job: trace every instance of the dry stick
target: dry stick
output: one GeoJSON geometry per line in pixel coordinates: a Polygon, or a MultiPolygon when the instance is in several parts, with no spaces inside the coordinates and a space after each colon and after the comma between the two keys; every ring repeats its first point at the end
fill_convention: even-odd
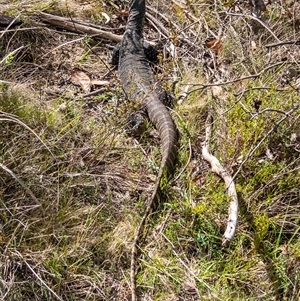
{"type": "MultiPolygon", "coordinates": [[[[295,64],[295,62],[294,62],[281,61],[271,65],[263,69],[259,72],[258,73],[247,76],[242,77],[228,81],[224,82],[214,83],[202,83],[196,84],[198,83],[183,84],[181,85],[196,86],[200,86],[200,87],[189,91],[186,95],[187,96],[192,93],[209,87],[217,86],[221,86],[226,85],[253,78],[255,79],[259,77],[265,72],[266,72],[275,67],[277,67],[281,65],[291,64],[295,64]]],[[[298,62],[296,62],[296,63],[300,63],[298,62]]]]}
{"type": "MultiPolygon", "coordinates": [[[[199,18],[197,18],[193,16],[192,18],[195,22],[192,24],[188,26],[183,29],[174,23],[172,23],[172,26],[177,30],[178,36],[179,39],[189,45],[197,49],[202,51],[203,50],[199,48],[201,47],[196,46],[194,42],[185,34],[184,30],[191,26],[192,26],[197,23],[200,23],[199,18]]],[[[169,19],[163,14],[157,10],[150,6],[148,9],[156,14],[156,15],[161,17],[167,24],[169,23],[169,19]]],[[[168,37],[170,40],[170,36],[168,30],[164,29],[166,30],[165,33],[168,37]]],[[[158,22],[162,25],[157,24],[159,25],[160,28],[161,26],[165,28],[163,24],[160,22],[158,22]]],[[[186,10],[185,9],[185,13],[189,15],[190,15],[188,11],[186,10]]],[[[146,11],[146,17],[149,17],[149,15],[146,11]]],[[[179,4],[174,1],[173,2],[180,6],[180,4],[179,4]]],[[[214,33],[212,32],[211,32],[212,34],[214,33]]]]}
{"type": "Polygon", "coordinates": [[[300,40],[293,40],[291,41],[284,41],[276,43],[274,43],[266,45],[264,46],[267,48],[275,47],[285,45],[294,45],[299,46],[300,44],[300,40]]]}
{"type": "Polygon", "coordinates": [[[74,21],[70,19],[58,16],[57,16],[42,12],[40,12],[36,15],[40,18],[40,20],[46,23],[66,29],[71,31],[83,33],[90,35],[97,35],[98,37],[119,42],[122,40],[122,36],[101,30],[91,26],[87,26],[82,24],[78,21],[74,21]]]}
{"type": "MultiPolygon", "coordinates": [[[[97,28],[92,24],[88,25],[88,23],[74,20],[68,18],[57,16],[43,12],[39,12],[37,15],[40,20],[45,23],[62,28],[63,29],[78,33],[85,34],[114,41],[119,42],[122,40],[122,35],[117,35],[97,28]]],[[[153,24],[159,25],[160,29],[164,32],[163,35],[169,34],[168,32],[161,22],[160,25],[157,20],[155,23],[154,18],[149,14],[147,14],[148,19],[153,22],[153,24]]],[[[183,37],[182,40],[195,47],[195,45],[187,38],[183,37]]],[[[149,45],[156,46],[156,42],[145,40],[149,45]]]]}
{"type": "MultiPolygon", "coordinates": [[[[262,26],[275,38],[277,42],[281,43],[280,39],[279,39],[267,24],[258,18],[252,15],[247,15],[235,13],[228,13],[230,12],[226,13],[229,15],[242,17],[246,17],[254,20],[258,22],[262,26]]],[[[272,47],[268,48],[269,52],[269,56],[268,63],[270,62],[272,54],[272,47]]]]}
{"type": "MultiPolygon", "coordinates": [[[[49,152],[54,158],[54,155],[52,152],[42,139],[28,126],[23,122],[13,115],[5,112],[0,111],[0,122],[3,121],[13,122],[18,124],[22,126],[32,133],[43,145],[49,152]]],[[[4,165],[0,163],[0,168],[12,176],[25,190],[31,197],[40,208],[43,214],[45,213],[41,205],[41,204],[31,190],[26,186],[24,182],[7,167],[4,165]]]]}
{"type": "MultiPolygon", "coordinates": [[[[42,12],[39,12],[37,15],[42,22],[47,23],[51,25],[59,27],[63,29],[78,33],[81,33],[98,37],[118,42],[121,42],[123,36],[112,33],[99,29],[95,28],[94,25],[87,26],[88,23],[84,22],[76,21],[68,18],[57,16],[50,14],[42,12]]],[[[153,46],[157,45],[153,42],[149,41],[146,42],[153,46]]]]}
{"type": "Polygon", "coordinates": [[[235,185],[231,176],[227,170],[222,166],[217,158],[210,153],[209,146],[209,142],[211,135],[211,130],[212,118],[211,114],[209,114],[206,121],[206,131],[205,140],[202,144],[202,156],[211,166],[212,171],[218,174],[225,182],[228,195],[230,196],[232,200],[229,205],[229,213],[226,230],[224,234],[223,233],[222,246],[227,247],[230,243],[235,233],[237,224],[238,216],[238,199],[236,190],[235,185]]]}
{"type": "MultiPolygon", "coordinates": [[[[281,61],[268,66],[257,73],[242,77],[234,79],[229,81],[216,83],[206,83],[202,84],[202,83],[197,84],[193,83],[189,84],[185,84],[185,85],[194,86],[201,86],[200,90],[201,89],[209,87],[226,85],[229,84],[234,83],[245,80],[253,78],[255,79],[261,76],[263,73],[268,71],[273,68],[277,67],[281,65],[291,64],[295,64],[295,62],[294,62],[281,61]]],[[[194,91],[190,91],[189,93],[196,91],[197,90],[192,90],[194,91]]]]}
{"type": "Polygon", "coordinates": [[[6,60],[9,60],[16,55],[16,53],[25,47],[26,46],[21,45],[23,46],[21,46],[18,48],[14,50],[9,53],[4,57],[3,58],[0,62],[0,66],[1,64],[6,62],[6,60]]]}
{"type": "Polygon", "coordinates": [[[299,108],[299,106],[294,106],[294,107],[287,112],[286,112],[284,117],[279,120],[267,133],[260,141],[256,146],[252,148],[245,158],[241,163],[238,169],[232,178],[232,182],[233,181],[241,170],[243,166],[254,153],[266,139],[270,136],[272,132],[276,130],[280,124],[299,108]]]}
{"type": "Polygon", "coordinates": [[[258,18],[252,15],[248,15],[236,13],[233,13],[227,12],[227,15],[235,16],[240,17],[249,18],[254,20],[261,24],[278,42],[282,42],[280,40],[270,28],[270,27],[261,20],[258,18]]]}
{"type": "MultiPolygon", "coordinates": [[[[83,33],[88,35],[99,36],[97,37],[119,42],[122,40],[122,35],[119,35],[96,28],[95,25],[86,23],[87,22],[76,21],[71,19],[50,14],[42,12],[39,12],[37,15],[40,20],[45,23],[62,28],[63,29],[72,31],[78,33],[83,33]]],[[[156,21],[154,22],[155,18],[154,18],[147,12],[147,18],[156,24],[162,31],[164,35],[168,35],[168,32],[161,22],[156,21]]],[[[154,47],[156,43],[147,40],[145,41],[154,47]]],[[[187,38],[183,38],[184,41],[189,42],[187,38]]]]}
{"type": "MultiPolygon", "coordinates": [[[[210,291],[213,291],[213,288],[207,283],[203,280],[200,279],[191,268],[189,268],[188,264],[182,259],[176,251],[175,248],[174,244],[172,243],[164,233],[162,233],[162,235],[167,242],[171,245],[172,249],[172,251],[175,256],[178,260],[188,272],[189,274],[193,276],[195,280],[196,280],[200,283],[207,287],[210,291]]],[[[214,296],[215,299],[213,300],[223,300],[219,298],[220,297],[214,296]]],[[[198,296],[198,291],[197,294],[198,296]]]]}
{"type": "MultiPolygon", "coordinates": [[[[166,38],[166,39],[171,40],[171,36],[170,36],[169,32],[163,24],[162,22],[158,21],[156,17],[153,17],[150,13],[146,12],[146,15],[145,13],[147,19],[152,22],[152,26],[155,27],[158,32],[166,38]],[[159,30],[160,27],[160,32],[159,30]]],[[[174,23],[172,23],[172,26],[177,30],[179,39],[194,47],[196,47],[196,46],[184,32],[184,30],[174,23]]],[[[162,18],[167,24],[170,22],[168,18],[166,18],[163,14],[152,7],[147,8],[152,11],[154,13],[162,18]]],[[[196,22],[194,23],[199,23],[199,20],[196,22]]],[[[194,24],[190,25],[191,26],[194,24]]]]}
{"type": "Polygon", "coordinates": [[[7,167],[1,163],[0,164],[0,168],[12,176],[24,189],[31,197],[35,202],[40,209],[44,212],[41,206],[41,204],[31,190],[26,186],[24,182],[7,167]]]}
{"type": "Polygon", "coordinates": [[[188,142],[189,148],[189,156],[186,163],[175,179],[172,181],[175,182],[179,179],[190,163],[192,156],[192,150],[191,141],[189,138],[188,142]]]}
{"type": "MultiPolygon", "coordinates": [[[[46,286],[46,289],[52,293],[56,298],[57,299],[61,301],[63,301],[63,299],[52,290],[47,284],[34,270],[25,259],[21,258],[23,259],[25,264],[28,268],[41,283],[45,288],[46,286]]],[[[21,255],[20,252],[19,254],[21,255]]]]}
{"type": "Polygon", "coordinates": [[[170,36],[168,31],[162,23],[150,14],[151,13],[146,12],[145,14],[147,19],[151,21],[155,26],[157,31],[159,32],[159,29],[157,28],[160,28],[161,33],[165,38],[169,38],[169,36],[170,36]]]}
{"type": "Polygon", "coordinates": [[[14,27],[14,24],[16,20],[17,22],[15,23],[18,23],[18,21],[21,22],[20,24],[16,24],[16,25],[20,25],[23,22],[18,19],[19,16],[18,16],[14,18],[7,17],[10,19],[11,19],[11,21],[3,31],[1,31],[2,34],[0,36],[1,39],[5,33],[10,29],[14,27]]]}
{"type": "Polygon", "coordinates": [[[0,121],[8,121],[16,123],[22,126],[32,133],[43,145],[49,152],[53,157],[54,159],[55,157],[53,153],[43,140],[40,138],[38,134],[27,125],[15,116],[15,115],[1,111],[0,112],[0,121]]]}

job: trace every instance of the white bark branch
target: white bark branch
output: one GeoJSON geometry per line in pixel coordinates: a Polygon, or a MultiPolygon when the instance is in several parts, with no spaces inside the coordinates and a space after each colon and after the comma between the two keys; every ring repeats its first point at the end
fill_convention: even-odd
{"type": "Polygon", "coordinates": [[[206,133],[205,140],[202,144],[202,156],[211,166],[212,171],[218,174],[224,181],[226,185],[227,192],[231,199],[229,206],[229,212],[226,230],[223,236],[222,243],[223,246],[228,246],[233,238],[236,230],[238,218],[238,199],[234,182],[232,177],[226,169],[222,166],[217,158],[210,153],[209,146],[209,142],[211,135],[211,127],[212,119],[211,115],[208,115],[206,123],[206,133]]]}

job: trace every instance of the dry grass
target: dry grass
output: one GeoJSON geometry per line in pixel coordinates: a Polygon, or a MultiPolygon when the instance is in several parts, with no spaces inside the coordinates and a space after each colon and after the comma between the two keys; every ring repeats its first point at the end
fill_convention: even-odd
{"type": "MultiPolygon", "coordinates": [[[[172,113],[181,134],[180,146],[174,178],[166,188],[166,200],[160,211],[152,221],[142,248],[141,264],[138,276],[140,300],[299,300],[300,241],[299,206],[300,159],[299,84],[299,45],[275,46],[269,54],[265,46],[278,40],[299,40],[299,5],[296,1],[272,2],[264,14],[265,26],[254,20],[247,5],[235,3],[232,7],[225,6],[225,1],[213,1],[163,2],[152,0],[148,10],[168,31],[169,39],[163,41],[176,45],[176,57],[164,56],[159,75],[170,85],[177,79],[176,95],[179,102],[172,113]],[[213,111],[214,121],[212,151],[235,177],[240,202],[239,223],[235,238],[228,249],[221,249],[221,238],[226,224],[228,200],[222,181],[210,172],[209,167],[201,158],[201,143],[207,110],[213,111]],[[216,82],[228,84],[211,87],[216,82]],[[216,38],[213,44],[206,43],[216,38]]],[[[126,20],[121,10],[127,7],[127,2],[110,1],[61,1],[44,2],[31,0],[2,5],[4,13],[18,16],[25,21],[20,30],[1,31],[0,47],[0,300],[130,300],[129,269],[131,243],[153,185],[160,158],[159,140],[151,125],[139,141],[125,135],[123,128],[127,118],[134,109],[134,105],[125,103],[115,71],[110,71],[107,62],[113,43],[44,26],[36,19],[35,12],[40,10],[120,29],[113,32],[121,34],[126,20]],[[70,80],[73,70],[82,70],[92,79],[109,81],[98,96],[89,96],[70,80]],[[107,25],[105,13],[112,19],[107,25]]],[[[155,40],[160,38],[156,29],[147,21],[146,26],[146,39],[155,40]]]]}

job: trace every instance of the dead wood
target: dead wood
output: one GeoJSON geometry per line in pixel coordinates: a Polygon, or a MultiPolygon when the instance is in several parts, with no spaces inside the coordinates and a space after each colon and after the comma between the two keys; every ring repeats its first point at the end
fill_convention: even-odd
{"type": "Polygon", "coordinates": [[[85,34],[114,41],[119,42],[122,40],[122,35],[117,35],[113,33],[109,32],[93,27],[93,25],[88,26],[86,22],[84,24],[79,21],[46,13],[42,12],[38,12],[37,16],[42,22],[48,24],[58,27],[62,29],[67,30],[78,33],[85,34]]]}
{"type": "Polygon", "coordinates": [[[229,213],[226,230],[223,236],[222,242],[222,246],[228,246],[230,243],[235,233],[237,224],[238,216],[238,199],[236,190],[234,182],[232,177],[226,169],[222,166],[217,158],[210,153],[209,147],[209,143],[211,132],[212,116],[209,114],[206,121],[206,131],[205,140],[202,145],[202,156],[211,166],[212,171],[218,174],[224,181],[226,185],[228,195],[232,199],[229,205],[229,213]]]}
{"type": "MultiPolygon", "coordinates": [[[[46,13],[42,12],[38,12],[37,17],[44,23],[49,24],[59,28],[77,33],[84,34],[91,36],[105,39],[117,42],[121,42],[123,35],[119,35],[109,32],[97,28],[93,25],[85,22],[67,18],[46,13]]],[[[145,40],[150,45],[154,46],[157,44],[154,42],[145,40]]]]}

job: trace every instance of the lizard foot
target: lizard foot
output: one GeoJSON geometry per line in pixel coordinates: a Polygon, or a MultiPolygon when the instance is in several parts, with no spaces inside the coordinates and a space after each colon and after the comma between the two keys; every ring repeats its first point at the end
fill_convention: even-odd
{"type": "Polygon", "coordinates": [[[126,125],[125,128],[126,133],[133,136],[141,136],[146,129],[146,120],[145,116],[141,113],[133,113],[135,114],[131,114],[130,117],[129,117],[126,125]]]}
{"type": "Polygon", "coordinates": [[[169,108],[173,108],[174,106],[175,101],[175,97],[169,92],[162,87],[159,87],[158,90],[159,99],[165,106],[169,108]]]}

